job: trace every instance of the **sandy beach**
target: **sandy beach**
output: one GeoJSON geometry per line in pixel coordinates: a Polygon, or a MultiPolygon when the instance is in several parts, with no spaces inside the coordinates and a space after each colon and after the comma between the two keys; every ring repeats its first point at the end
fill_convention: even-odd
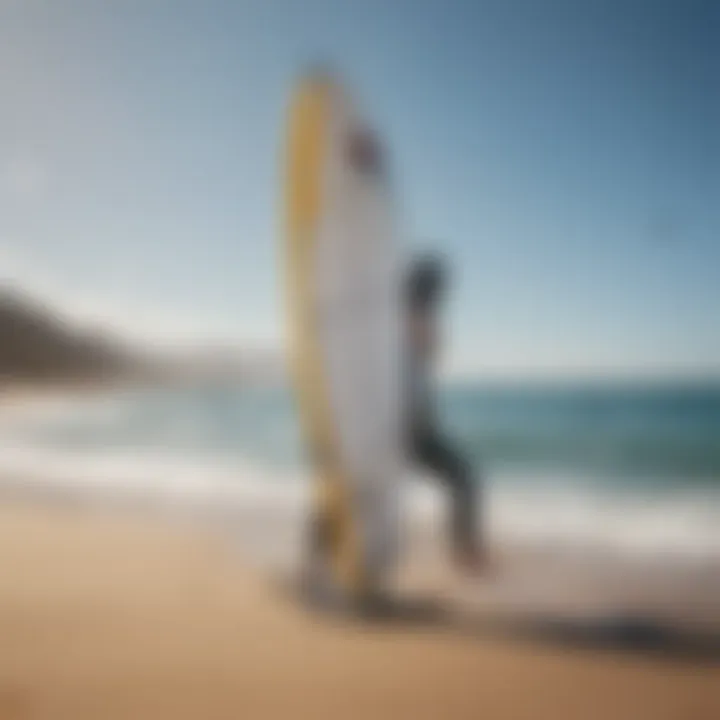
{"type": "Polygon", "coordinates": [[[6,500],[0,512],[0,712],[1,720],[40,719],[63,720],[197,718],[480,718],[672,718],[698,720],[720,717],[720,689],[717,666],[462,635],[434,627],[372,626],[311,618],[280,593],[266,578],[244,566],[235,549],[219,536],[191,526],[125,513],[6,500]]]}

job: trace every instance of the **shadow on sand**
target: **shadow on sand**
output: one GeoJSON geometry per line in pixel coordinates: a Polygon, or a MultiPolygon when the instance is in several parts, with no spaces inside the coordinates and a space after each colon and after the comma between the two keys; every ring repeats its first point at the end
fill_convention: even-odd
{"type": "Polygon", "coordinates": [[[307,599],[297,587],[283,583],[282,594],[319,618],[361,624],[369,629],[394,631],[408,629],[451,633],[474,639],[492,638],[539,642],[552,646],[591,651],[620,652],[673,661],[720,665],[720,634],[687,630],[649,617],[619,614],[580,619],[558,616],[525,614],[509,616],[483,611],[458,610],[448,602],[443,603],[429,598],[386,599],[354,607],[323,607],[307,599]]]}

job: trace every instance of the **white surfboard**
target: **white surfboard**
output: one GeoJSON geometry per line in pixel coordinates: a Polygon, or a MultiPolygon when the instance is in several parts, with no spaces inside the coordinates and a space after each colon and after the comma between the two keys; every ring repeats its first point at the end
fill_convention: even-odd
{"type": "Polygon", "coordinates": [[[336,582],[353,591],[381,580],[392,567],[398,551],[398,498],[401,469],[401,415],[399,283],[393,210],[383,154],[375,136],[359,115],[346,90],[332,78],[315,74],[301,81],[291,106],[287,155],[285,259],[291,363],[301,423],[313,466],[314,508],[331,529],[326,550],[328,562],[336,582]]]}

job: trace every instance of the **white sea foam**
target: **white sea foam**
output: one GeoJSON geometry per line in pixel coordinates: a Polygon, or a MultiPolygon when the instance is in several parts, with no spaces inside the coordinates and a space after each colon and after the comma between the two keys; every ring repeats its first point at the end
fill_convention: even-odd
{"type": "MultiPolygon", "coordinates": [[[[228,461],[147,451],[74,450],[0,445],[0,476],[5,484],[30,491],[74,493],[77,497],[133,499],[160,506],[183,506],[189,509],[234,511],[243,516],[254,509],[275,512],[289,520],[301,514],[309,499],[307,473],[281,472],[238,460],[228,461]]],[[[574,488],[545,486],[534,491],[525,484],[495,479],[487,499],[489,531],[493,538],[505,543],[593,549],[649,555],[654,554],[720,558],[720,498],[690,493],[653,502],[630,496],[602,497],[574,488]]],[[[437,520],[444,513],[445,497],[429,482],[409,483],[406,508],[418,520],[437,520]]]]}

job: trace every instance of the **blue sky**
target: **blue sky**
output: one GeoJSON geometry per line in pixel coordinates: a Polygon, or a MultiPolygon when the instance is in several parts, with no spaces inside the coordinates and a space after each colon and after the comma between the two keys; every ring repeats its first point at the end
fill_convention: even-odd
{"type": "Polygon", "coordinates": [[[327,1],[311,0],[90,2],[78,0],[4,1],[0,12],[0,277],[22,283],[65,310],[144,339],[229,339],[252,346],[279,346],[283,334],[277,279],[281,142],[288,96],[296,76],[310,60],[330,60],[345,75],[390,146],[407,246],[441,248],[454,262],[455,287],[448,310],[448,369],[465,374],[504,373],[708,372],[720,368],[720,106],[716,83],[720,67],[720,5],[709,1],[620,0],[401,0],[327,1]]]}

